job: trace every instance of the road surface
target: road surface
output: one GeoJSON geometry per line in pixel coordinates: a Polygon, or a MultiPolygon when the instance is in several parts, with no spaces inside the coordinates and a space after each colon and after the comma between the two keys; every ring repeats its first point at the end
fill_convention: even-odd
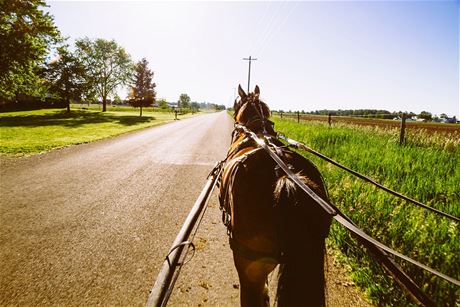
{"type": "MultiPolygon", "coordinates": [[[[167,252],[206,180],[207,175],[217,160],[223,159],[230,142],[232,119],[223,112],[191,118],[94,143],[68,147],[45,154],[15,159],[1,158],[0,207],[0,305],[69,306],[140,306],[144,305],[167,252]]],[[[189,306],[238,306],[238,280],[233,265],[225,228],[221,223],[217,200],[214,194],[205,217],[195,239],[197,251],[194,259],[183,270],[170,301],[170,306],[189,306]]],[[[353,305],[359,305],[362,300],[357,295],[353,305]]],[[[343,283],[340,278],[332,288],[337,288],[343,283]]]]}

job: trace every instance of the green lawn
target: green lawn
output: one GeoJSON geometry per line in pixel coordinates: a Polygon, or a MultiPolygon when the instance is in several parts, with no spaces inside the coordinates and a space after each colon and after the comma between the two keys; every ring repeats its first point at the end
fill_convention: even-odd
{"type": "MultiPolygon", "coordinates": [[[[61,109],[51,109],[0,113],[0,154],[15,155],[26,155],[35,154],[70,145],[85,143],[160,124],[170,121],[174,119],[174,112],[152,112],[152,108],[144,109],[143,116],[139,117],[139,109],[129,108],[108,108],[108,112],[100,112],[94,107],[86,108],[74,106],[70,114],[61,109]]],[[[183,118],[189,115],[179,117],[183,118]]]]}

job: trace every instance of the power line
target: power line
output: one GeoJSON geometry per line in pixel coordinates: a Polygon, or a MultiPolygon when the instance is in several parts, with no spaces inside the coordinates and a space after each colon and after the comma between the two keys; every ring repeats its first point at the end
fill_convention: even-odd
{"type": "Polygon", "coordinates": [[[279,18],[281,9],[284,5],[286,1],[281,1],[283,2],[277,2],[277,6],[272,9],[270,9],[270,14],[267,19],[265,26],[265,28],[262,34],[258,39],[257,45],[255,49],[257,53],[262,47],[266,45],[268,40],[272,35],[272,33],[279,22],[279,18]]]}
{"type": "MultiPolygon", "coordinates": [[[[259,49],[259,53],[263,53],[269,44],[272,39],[274,39],[283,27],[293,12],[296,7],[298,6],[299,2],[295,2],[295,4],[290,6],[289,11],[285,14],[283,19],[282,13],[276,16],[281,18],[277,18],[272,29],[272,30],[267,36],[265,40],[259,49]]],[[[288,2],[282,2],[282,3],[278,9],[278,13],[279,12],[286,9],[288,7],[284,7],[284,3],[285,4],[289,5],[288,2]]]]}
{"type": "Polygon", "coordinates": [[[263,33],[261,29],[263,25],[266,25],[265,20],[266,22],[267,17],[267,13],[269,10],[270,2],[266,2],[266,4],[262,15],[258,15],[262,17],[259,17],[257,25],[255,28],[256,31],[255,40],[253,40],[252,48],[250,50],[250,54],[255,54],[258,46],[260,43],[260,38],[262,34],[263,33]]]}

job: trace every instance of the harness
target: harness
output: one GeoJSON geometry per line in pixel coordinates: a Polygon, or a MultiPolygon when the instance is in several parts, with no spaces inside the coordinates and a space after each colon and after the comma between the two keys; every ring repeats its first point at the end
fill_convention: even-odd
{"type": "Polygon", "coordinates": [[[230,248],[236,253],[241,256],[249,260],[256,261],[260,261],[266,263],[273,264],[284,263],[284,258],[282,252],[276,253],[265,253],[253,250],[237,241],[230,236],[229,241],[230,248]]]}
{"type": "MultiPolygon", "coordinates": [[[[250,156],[254,155],[262,150],[259,146],[236,158],[229,160],[227,165],[228,171],[227,185],[223,187],[219,196],[220,208],[222,215],[222,223],[226,226],[229,239],[229,244],[233,252],[247,259],[255,261],[261,261],[267,263],[275,264],[283,262],[283,255],[281,252],[271,253],[266,253],[254,250],[247,246],[237,241],[232,234],[232,216],[234,208],[233,196],[232,191],[236,176],[239,170],[246,168],[246,162],[250,156]]],[[[237,148],[237,152],[246,147],[252,146],[249,138],[246,138],[237,148]]]]}
{"type": "MultiPolygon", "coordinates": [[[[220,209],[222,212],[222,223],[226,226],[229,239],[229,244],[233,252],[247,259],[255,261],[260,261],[274,264],[283,263],[284,256],[281,251],[273,253],[267,253],[254,250],[233,238],[232,231],[233,197],[233,185],[237,174],[240,169],[245,169],[248,158],[259,152],[263,149],[256,144],[249,136],[237,129],[237,124],[235,124],[235,128],[232,133],[232,146],[224,162],[226,163],[225,172],[227,185],[221,187],[221,192],[219,195],[220,209]],[[243,150],[250,147],[254,147],[240,156],[233,157],[243,150]],[[243,139],[233,147],[238,140],[239,137],[243,139]]],[[[255,111],[255,115],[243,124],[248,130],[261,132],[268,141],[268,144],[274,149],[279,157],[284,159],[287,146],[276,146],[274,140],[277,140],[273,122],[265,118],[259,102],[257,107],[253,101],[251,104],[255,111]]],[[[276,165],[274,171],[278,179],[284,172],[276,165]]],[[[220,178],[219,182],[222,182],[222,178],[220,178]]]]}

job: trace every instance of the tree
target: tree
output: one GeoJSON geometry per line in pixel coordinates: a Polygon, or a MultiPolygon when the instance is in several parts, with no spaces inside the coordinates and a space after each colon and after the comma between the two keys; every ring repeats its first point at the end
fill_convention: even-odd
{"type": "Polygon", "coordinates": [[[113,98],[113,104],[118,105],[124,104],[123,103],[123,101],[120,96],[116,93],[113,98]]]}
{"type": "Polygon", "coordinates": [[[70,112],[70,100],[80,100],[85,90],[85,68],[75,55],[68,51],[67,46],[62,46],[58,48],[58,54],[57,58],[50,62],[49,62],[44,71],[44,76],[50,92],[51,93],[66,101],[67,107],[67,112],[70,112]]]}
{"type": "Polygon", "coordinates": [[[41,85],[41,79],[38,73],[39,65],[43,62],[50,49],[53,44],[58,43],[61,39],[59,31],[54,24],[53,19],[49,14],[42,11],[39,7],[46,7],[46,3],[41,0],[16,0],[12,1],[1,1],[0,22],[0,101],[11,101],[18,95],[36,95],[40,93],[41,85]]]}
{"type": "Polygon", "coordinates": [[[115,93],[118,87],[129,83],[131,79],[133,71],[133,64],[129,54],[113,40],[96,39],[92,40],[85,38],[76,41],[77,52],[78,56],[82,61],[85,67],[86,73],[86,80],[88,87],[94,91],[102,100],[104,113],[106,111],[107,97],[115,93]]]}
{"type": "Polygon", "coordinates": [[[148,68],[148,61],[144,58],[136,64],[135,68],[134,79],[134,83],[131,87],[129,103],[136,107],[140,107],[140,116],[142,116],[142,108],[153,105],[155,98],[156,94],[155,89],[156,85],[153,81],[153,77],[154,73],[148,68]]]}
{"type": "Polygon", "coordinates": [[[157,101],[158,105],[161,109],[168,109],[169,107],[168,103],[165,99],[161,99],[157,101]]]}
{"type": "Polygon", "coordinates": [[[430,121],[432,118],[432,114],[430,112],[422,111],[418,116],[418,118],[421,118],[427,121],[430,121]]]}
{"type": "Polygon", "coordinates": [[[197,112],[199,111],[200,107],[199,103],[195,102],[191,102],[190,106],[192,110],[192,113],[197,112]]]}
{"type": "Polygon", "coordinates": [[[186,94],[181,94],[179,99],[178,101],[178,105],[179,109],[184,108],[189,108],[190,106],[190,101],[191,101],[190,97],[186,94]]]}

